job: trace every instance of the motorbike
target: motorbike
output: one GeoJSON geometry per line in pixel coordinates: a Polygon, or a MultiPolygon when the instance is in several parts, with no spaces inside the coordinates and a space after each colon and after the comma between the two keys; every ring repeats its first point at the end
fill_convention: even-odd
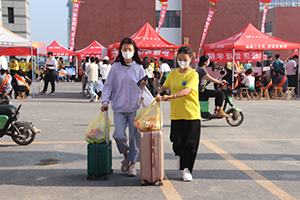
{"type": "MultiPolygon", "coordinates": [[[[1,138],[5,135],[10,136],[14,142],[18,144],[19,145],[28,145],[33,142],[34,139],[37,133],[42,132],[34,126],[33,122],[29,121],[17,121],[19,117],[19,110],[21,109],[22,103],[17,109],[15,106],[11,105],[3,105],[3,100],[0,106],[0,138],[1,138]]],[[[6,101],[4,101],[4,104],[6,104],[6,101]]]]}
{"type": "MultiPolygon", "coordinates": [[[[231,95],[236,94],[238,94],[238,90],[235,90],[227,89],[227,87],[222,87],[222,90],[225,94],[225,100],[223,108],[224,112],[230,116],[226,118],[227,123],[231,126],[234,127],[236,127],[242,124],[244,120],[244,116],[241,109],[237,108],[233,106],[233,99],[231,95]],[[228,111],[225,111],[228,104],[232,107],[227,110],[228,111]]],[[[200,101],[201,113],[202,121],[209,121],[215,119],[222,119],[222,117],[217,117],[217,114],[211,114],[209,110],[209,100],[207,97],[207,100],[204,100],[200,101]]]]}

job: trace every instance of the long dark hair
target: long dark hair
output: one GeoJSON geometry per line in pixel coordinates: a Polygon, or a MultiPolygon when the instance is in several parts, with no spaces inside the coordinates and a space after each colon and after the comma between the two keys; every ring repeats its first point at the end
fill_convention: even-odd
{"type": "Polygon", "coordinates": [[[127,66],[122,55],[122,54],[121,50],[123,45],[126,44],[132,44],[134,47],[134,51],[135,49],[134,55],[132,59],[137,63],[141,65],[143,64],[138,55],[138,49],[135,42],[130,38],[125,38],[121,41],[119,49],[119,54],[116,59],[115,62],[121,62],[122,65],[127,66]]]}
{"type": "Polygon", "coordinates": [[[146,69],[149,67],[149,59],[146,57],[144,57],[143,60],[143,68],[146,69]]]}
{"type": "Polygon", "coordinates": [[[200,60],[198,64],[199,67],[201,67],[205,65],[203,64],[209,60],[209,57],[206,55],[202,55],[200,58],[200,60]]]}

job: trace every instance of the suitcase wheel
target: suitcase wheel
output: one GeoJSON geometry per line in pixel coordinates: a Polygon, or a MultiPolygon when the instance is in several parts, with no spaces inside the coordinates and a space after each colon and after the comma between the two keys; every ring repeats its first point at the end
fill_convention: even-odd
{"type": "Polygon", "coordinates": [[[113,173],[113,168],[109,173],[109,175],[112,175],[113,173]]]}
{"type": "Polygon", "coordinates": [[[92,180],[92,175],[87,175],[87,180],[92,180]]]}
{"type": "Polygon", "coordinates": [[[146,183],[143,179],[141,182],[142,187],[143,186],[147,185],[146,184],[146,183]]]}
{"type": "Polygon", "coordinates": [[[105,177],[104,175],[104,180],[108,180],[109,179],[107,175],[105,177]]]}

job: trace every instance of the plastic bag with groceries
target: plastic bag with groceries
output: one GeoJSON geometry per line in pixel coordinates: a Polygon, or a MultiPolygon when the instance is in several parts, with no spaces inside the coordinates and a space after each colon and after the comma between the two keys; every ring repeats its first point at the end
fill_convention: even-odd
{"type": "MultiPolygon", "coordinates": [[[[91,121],[91,122],[87,128],[85,134],[85,139],[88,143],[92,144],[101,143],[105,142],[105,113],[103,112],[101,112],[99,116],[95,119],[91,121]]],[[[108,134],[110,131],[110,126],[111,122],[108,118],[107,123],[109,124],[107,125],[108,129],[108,134]]]]}
{"type": "Polygon", "coordinates": [[[162,128],[163,113],[162,112],[160,108],[160,103],[156,102],[156,98],[148,107],[139,111],[138,112],[134,120],[134,126],[138,129],[144,131],[152,131],[161,130],[162,128]]]}

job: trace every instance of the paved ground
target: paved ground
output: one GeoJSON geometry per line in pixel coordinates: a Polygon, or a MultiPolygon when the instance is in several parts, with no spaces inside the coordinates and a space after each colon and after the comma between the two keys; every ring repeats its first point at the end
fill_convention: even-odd
{"type": "MultiPolygon", "coordinates": [[[[87,167],[87,144],[84,140],[84,132],[90,121],[98,116],[101,103],[88,103],[88,99],[79,94],[80,88],[80,83],[60,83],[57,87],[57,92],[55,96],[42,96],[37,94],[36,99],[18,100],[12,101],[15,106],[22,104],[20,120],[32,120],[43,132],[37,135],[33,144],[24,147],[14,144],[10,138],[6,136],[0,139],[0,199],[143,199],[256,199],[300,199],[299,185],[300,181],[300,138],[299,133],[300,105],[299,100],[284,101],[280,100],[263,101],[251,100],[234,101],[235,106],[241,108],[245,116],[245,121],[240,127],[234,128],[229,126],[224,119],[202,123],[201,134],[201,142],[193,174],[194,180],[188,184],[181,180],[182,173],[176,169],[176,159],[172,151],[169,139],[170,126],[169,113],[169,102],[163,102],[164,120],[164,136],[165,168],[166,178],[164,186],[140,186],[140,176],[134,177],[128,177],[120,171],[120,164],[122,157],[118,153],[114,142],[113,145],[113,164],[114,174],[106,181],[99,179],[90,181],[86,180],[87,167]],[[49,159],[56,159],[57,163],[51,164],[42,162],[49,159]]],[[[112,117],[112,111],[108,114],[112,117]]]]}

